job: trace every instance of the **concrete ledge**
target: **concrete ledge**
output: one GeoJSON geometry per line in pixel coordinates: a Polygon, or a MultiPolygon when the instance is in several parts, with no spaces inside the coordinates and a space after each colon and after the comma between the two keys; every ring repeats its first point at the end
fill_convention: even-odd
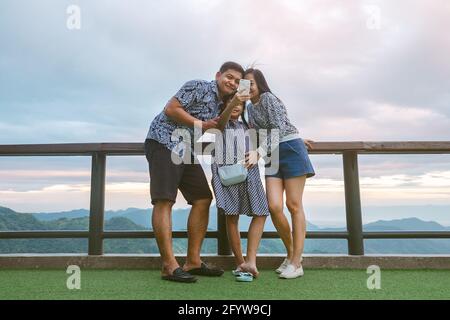
{"type": "MultiPolygon", "coordinates": [[[[77,265],[82,268],[91,269],[160,269],[160,255],[114,255],[92,256],[85,255],[63,254],[51,255],[47,254],[13,255],[0,255],[0,269],[42,269],[65,268],[70,265],[77,265]]],[[[450,270],[450,255],[422,255],[418,256],[400,255],[371,255],[359,256],[337,255],[304,255],[303,267],[308,268],[349,269],[365,269],[371,265],[376,265],[383,269],[446,269],[450,270]]],[[[260,255],[257,260],[259,269],[275,269],[282,262],[284,257],[281,255],[260,255]]],[[[201,259],[227,269],[235,268],[233,256],[204,255],[201,259]]],[[[181,255],[176,257],[180,263],[184,263],[185,257],[181,255]]]]}

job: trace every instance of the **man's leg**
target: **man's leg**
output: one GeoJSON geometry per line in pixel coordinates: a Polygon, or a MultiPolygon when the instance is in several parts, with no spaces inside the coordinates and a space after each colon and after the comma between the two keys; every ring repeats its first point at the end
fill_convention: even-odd
{"type": "Polygon", "coordinates": [[[173,162],[171,151],[161,144],[154,140],[147,140],[145,144],[145,151],[147,159],[149,163],[150,183],[150,190],[153,207],[152,223],[155,236],[161,256],[162,262],[162,276],[168,280],[188,282],[194,282],[195,279],[191,275],[178,271],[179,266],[174,256],[172,246],[172,222],[171,217],[173,204],[175,203],[178,190],[178,186],[184,171],[184,165],[178,165],[173,162]]]}
{"type": "Polygon", "coordinates": [[[179,267],[179,264],[177,262],[173,253],[172,244],[172,221],[171,219],[173,202],[164,200],[157,200],[153,208],[152,219],[152,223],[153,229],[159,250],[161,255],[162,265],[162,276],[171,275],[175,269],[179,267]]]}
{"type": "Polygon", "coordinates": [[[201,265],[200,253],[203,240],[206,234],[209,218],[209,210],[211,202],[210,198],[202,199],[196,200],[192,202],[192,207],[189,215],[188,222],[188,246],[186,263],[184,265],[183,269],[187,271],[191,269],[200,267],[201,265]]]}
{"type": "Polygon", "coordinates": [[[185,165],[179,188],[188,203],[192,205],[188,221],[188,247],[187,258],[183,269],[191,273],[196,275],[219,276],[223,274],[223,270],[216,268],[209,268],[206,264],[202,264],[200,257],[201,246],[207,230],[209,215],[209,210],[212,199],[212,194],[205,175],[201,165],[197,164],[193,164],[185,165]]]}

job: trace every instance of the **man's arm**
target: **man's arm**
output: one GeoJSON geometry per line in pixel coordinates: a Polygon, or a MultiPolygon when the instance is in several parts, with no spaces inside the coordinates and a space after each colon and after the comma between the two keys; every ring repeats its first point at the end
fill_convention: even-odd
{"type": "Polygon", "coordinates": [[[204,131],[211,128],[215,128],[217,125],[217,118],[205,122],[198,119],[194,117],[187,112],[176,98],[172,97],[166,105],[164,109],[164,113],[172,120],[178,123],[186,126],[191,128],[195,128],[194,127],[195,122],[202,122],[202,130],[204,131]]]}

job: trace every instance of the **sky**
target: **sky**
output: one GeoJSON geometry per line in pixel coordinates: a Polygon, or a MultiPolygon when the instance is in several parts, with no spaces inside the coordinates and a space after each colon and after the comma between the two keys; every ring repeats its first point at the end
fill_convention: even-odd
{"type": "MultiPolygon", "coordinates": [[[[5,0],[0,3],[0,144],[103,142],[143,142],[152,120],[184,82],[193,79],[212,79],[223,61],[234,60],[245,66],[255,65],[264,72],[274,93],[284,101],[290,118],[304,138],[321,141],[449,141],[450,135],[450,2],[444,0],[352,1],[243,0],[238,2],[197,0],[183,1],[117,1],[5,0]],[[73,6],[79,10],[79,25],[75,24],[73,6]]],[[[27,212],[67,210],[89,206],[90,159],[85,157],[0,157],[0,205],[27,212]]],[[[430,205],[450,206],[450,155],[360,155],[361,195],[363,206],[430,205]]],[[[108,159],[106,208],[150,207],[147,167],[144,157],[112,157],[108,159]]],[[[312,160],[318,174],[306,184],[305,205],[312,208],[319,206],[340,207],[344,206],[341,156],[337,155],[312,155],[312,160]]],[[[181,197],[177,207],[187,206],[181,197]]],[[[322,220],[335,219],[328,214],[322,220]]]]}

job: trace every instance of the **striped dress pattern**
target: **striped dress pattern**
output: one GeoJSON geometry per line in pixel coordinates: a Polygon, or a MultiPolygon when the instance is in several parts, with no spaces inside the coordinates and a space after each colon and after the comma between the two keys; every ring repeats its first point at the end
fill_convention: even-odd
{"type": "Polygon", "coordinates": [[[268,216],[269,212],[266,194],[261,179],[258,164],[249,169],[246,181],[241,183],[229,186],[222,185],[218,172],[219,166],[235,164],[245,159],[245,153],[252,149],[250,147],[250,138],[246,133],[248,128],[243,122],[236,120],[230,120],[221,135],[216,135],[216,149],[212,152],[213,160],[211,165],[212,177],[212,185],[215,195],[217,208],[223,209],[224,213],[227,215],[268,216]]]}

